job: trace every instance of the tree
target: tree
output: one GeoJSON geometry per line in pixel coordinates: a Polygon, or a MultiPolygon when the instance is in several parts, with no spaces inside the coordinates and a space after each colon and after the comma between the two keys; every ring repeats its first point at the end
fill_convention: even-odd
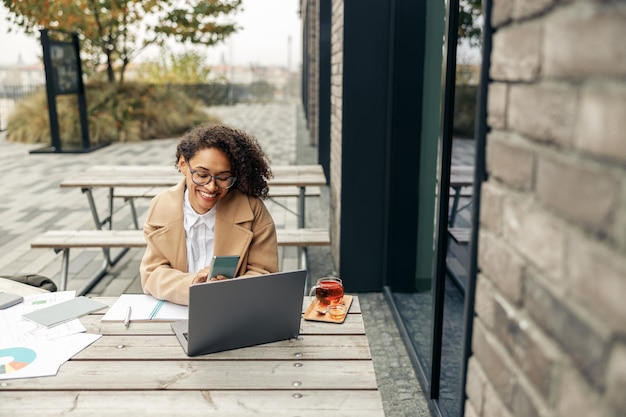
{"type": "Polygon", "coordinates": [[[162,51],[163,53],[156,59],[142,63],[138,77],[141,80],[149,83],[156,84],[178,83],[181,84],[201,84],[207,82],[210,74],[210,69],[205,65],[206,56],[200,53],[192,51],[187,51],[178,53],[162,51]]]}
{"type": "Polygon", "coordinates": [[[482,40],[482,0],[461,0],[459,3],[459,17],[458,42],[460,42],[464,39],[467,39],[470,46],[477,47],[481,46],[482,40]]]}
{"type": "Polygon", "coordinates": [[[93,69],[105,64],[108,82],[114,83],[116,79],[123,83],[125,70],[130,62],[144,49],[150,45],[163,45],[166,39],[173,39],[181,43],[188,43],[212,46],[222,41],[238,29],[233,23],[225,22],[228,15],[239,10],[242,0],[54,0],[31,0],[26,2],[17,0],[1,0],[9,11],[7,21],[22,28],[29,34],[41,28],[77,33],[81,41],[81,50],[93,69]]]}

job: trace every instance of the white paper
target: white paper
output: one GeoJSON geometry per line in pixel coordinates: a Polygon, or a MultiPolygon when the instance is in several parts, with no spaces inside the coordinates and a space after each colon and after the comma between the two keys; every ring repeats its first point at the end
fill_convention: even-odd
{"type": "Polygon", "coordinates": [[[41,341],[16,345],[0,346],[0,379],[13,379],[56,375],[61,365],[102,336],[97,334],[78,333],[53,340],[41,341]]]}
{"type": "Polygon", "coordinates": [[[76,297],[74,291],[63,291],[65,292],[45,293],[24,297],[24,302],[9,308],[0,311],[0,379],[10,379],[56,375],[60,366],[76,354],[98,339],[101,335],[84,333],[86,329],[78,319],[59,325],[49,329],[22,318],[23,314],[41,309],[76,297]]]}

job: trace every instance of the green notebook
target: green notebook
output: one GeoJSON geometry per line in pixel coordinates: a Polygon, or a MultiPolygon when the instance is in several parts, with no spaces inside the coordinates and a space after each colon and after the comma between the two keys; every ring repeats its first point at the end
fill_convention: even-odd
{"type": "Polygon", "coordinates": [[[98,310],[108,307],[106,304],[96,301],[84,296],[80,296],[73,299],[32,312],[23,315],[22,317],[47,327],[51,327],[74,319],[98,310]]]}

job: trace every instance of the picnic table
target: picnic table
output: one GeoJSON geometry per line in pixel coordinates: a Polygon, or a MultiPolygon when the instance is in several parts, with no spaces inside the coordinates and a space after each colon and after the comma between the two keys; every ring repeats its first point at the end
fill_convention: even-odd
{"type": "Polygon", "coordinates": [[[448,226],[452,228],[454,227],[457,213],[466,206],[459,208],[459,200],[460,200],[463,188],[472,186],[474,181],[474,170],[473,166],[455,166],[457,165],[451,167],[450,176],[450,188],[452,188],[454,192],[453,200],[450,217],[449,216],[448,226]]]}
{"type": "MultiPolygon", "coordinates": [[[[175,185],[182,180],[182,175],[173,166],[153,165],[96,165],[74,174],[60,183],[60,188],[79,188],[87,197],[96,231],[102,231],[105,225],[110,230],[114,230],[113,223],[115,190],[120,188],[128,190],[140,187],[145,190],[139,196],[148,197],[156,189],[175,185]],[[98,188],[108,189],[108,213],[102,220],[100,216],[102,209],[97,206],[93,191],[98,188]]],[[[285,196],[285,193],[277,190],[287,187],[295,187],[299,190],[296,195],[298,199],[298,230],[305,233],[305,204],[308,187],[326,186],[326,177],[321,165],[283,165],[271,167],[274,177],[268,181],[271,197],[273,189],[276,195],[285,196]]],[[[102,265],[81,291],[82,295],[105,275],[123,257],[130,247],[136,247],[135,238],[130,242],[126,241],[121,245],[111,245],[100,238],[91,238],[90,246],[101,246],[104,258],[102,265]],[[115,256],[111,256],[111,247],[123,247],[115,256]]],[[[61,246],[52,245],[56,251],[64,250],[64,258],[62,268],[62,288],[67,280],[69,260],[69,245],[61,246]]],[[[298,257],[298,266],[302,266],[307,240],[297,245],[298,257]]],[[[134,204],[133,198],[129,199],[135,229],[140,229],[134,204]]],[[[79,247],[83,246],[83,242],[74,242],[70,246],[79,247]]],[[[282,236],[289,236],[290,230],[283,230],[282,236]]],[[[324,244],[330,244],[329,238],[324,244]]],[[[308,242],[314,245],[318,242],[308,242]]]]}
{"type": "MultiPolygon", "coordinates": [[[[190,358],[186,356],[167,322],[132,323],[127,328],[121,323],[100,321],[106,309],[80,318],[88,332],[102,334],[101,338],[61,366],[56,376],[1,381],[0,415],[21,416],[50,416],[54,415],[93,416],[145,415],[178,416],[305,416],[335,415],[361,417],[383,417],[384,413],[358,300],[355,295],[347,319],[341,324],[302,320],[300,338],[190,358]]],[[[117,297],[93,298],[112,306],[117,297]]],[[[309,297],[303,297],[303,312],[311,301],[309,297]]]]}
{"type": "MultiPolygon", "coordinates": [[[[113,219],[113,204],[116,188],[159,187],[169,187],[175,185],[182,179],[182,175],[173,166],[137,165],[97,165],[88,168],[62,181],[60,185],[63,188],[80,188],[87,196],[96,228],[100,229],[106,223],[112,229],[113,219]],[[98,207],[96,205],[92,190],[98,188],[105,188],[109,190],[109,214],[105,219],[100,220],[98,207]]],[[[307,186],[326,186],[326,178],[321,165],[286,165],[270,167],[275,177],[268,181],[270,188],[290,186],[299,187],[299,227],[303,228],[305,224],[305,200],[307,186]]]]}

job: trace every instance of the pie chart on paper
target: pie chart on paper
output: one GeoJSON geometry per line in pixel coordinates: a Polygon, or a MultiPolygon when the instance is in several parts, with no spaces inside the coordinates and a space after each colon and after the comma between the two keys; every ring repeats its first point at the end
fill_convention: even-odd
{"type": "Polygon", "coordinates": [[[16,348],[0,349],[0,375],[15,372],[27,366],[34,361],[37,355],[32,349],[21,347],[14,347],[16,348]]]}

